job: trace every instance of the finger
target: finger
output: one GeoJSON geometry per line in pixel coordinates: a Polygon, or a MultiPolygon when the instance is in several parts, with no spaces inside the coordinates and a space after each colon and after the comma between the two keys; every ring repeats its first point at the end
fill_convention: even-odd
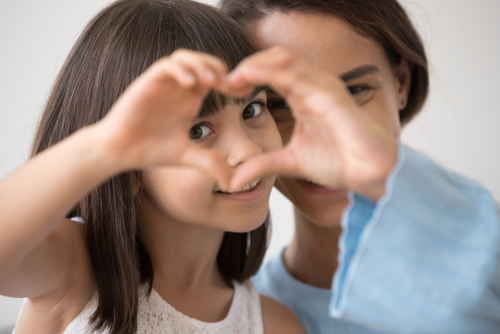
{"type": "Polygon", "coordinates": [[[287,71],[277,68],[258,68],[248,67],[241,70],[234,76],[230,77],[226,80],[226,84],[229,90],[234,93],[247,92],[257,86],[268,85],[272,87],[276,92],[286,98],[294,91],[298,92],[302,90],[300,86],[304,86],[304,82],[308,79],[299,77],[295,72],[287,71]]]}
{"type": "Polygon", "coordinates": [[[224,159],[215,152],[191,144],[184,152],[180,160],[180,164],[187,166],[194,167],[204,171],[216,180],[220,188],[225,191],[229,189],[229,182],[233,172],[224,159]]]}
{"type": "Polygon", "coordinates": [[[198,81],[194,73],[188,68],[181,64],[172,62],[169,58],[163,58],[163,59],[154,64],[148,71],[148,74],[144,75],[146,81],[149,76],[156,80],[160,81],[169,80],[173,80],[181,87],[186,89],[190,89],[196,86],[198,81]]]}
{"type": "Polygon", "coordinates": [[[238,167],[231,180],[230,185],[230,191],[233,191],[258,178],[277,174],[295,176],[300,176],[293,157],[287,149],[276,151],[258,156],[247,161],[238,167]]]}
{"type": "Polygon", "coordinates": [[[228,68],[226,64],[220,59],[215,56],[209,54],[203,53],[187,50],[182,50],[182,52],[186,52],[187,57],[192,58],[197,58],[199,59],[208,65],[211,66],[214,71],[221,76],[225,76],[228,72],[228,68]]]}
{"type": "Polygon", "coordinates": [[[285,48],[281,46],[276,46],[258,52],[244,59],[237,67],[234,71],[238,71],[239,68],[248,67],[288,67],[298,60],[300,59],[291,52],[285,48]]]}
{"type": "Polygon", "coordinates": [[[226,67],[220,60],[215,57],[208,55],[190,51],[184,50],[177,52],[172,57],[173,61],[182,64],[194,72],[201,83],[206,86],[215,86],[220,82],[222,77],[226,75],[227,71],[226,67]]]}
{"type": "Polygon", "coordinates": [[[256,86],[250,84],[238,87],[235,87],[227,82],[225,78],[221,81],[220,85],[216,86],[217,90],[224,94],[230,95],[238,97],[244,97],[251,93],[255,88],[256,86]]]}

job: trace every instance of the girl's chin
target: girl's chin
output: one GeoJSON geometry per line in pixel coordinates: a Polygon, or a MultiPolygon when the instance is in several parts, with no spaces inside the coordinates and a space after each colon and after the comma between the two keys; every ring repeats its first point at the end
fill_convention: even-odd
{"type": "Polygon", "coordinates": [[[250,232],[258,228],[263,225],[266,221],[268,214],[267,216],[267,210],[265,213],[257,215],[252,215],[252,217],[247,216],[235,215],[231,218],[224,222],[221,229],[226,232],[241,233],[245,233],[250,232]]]}

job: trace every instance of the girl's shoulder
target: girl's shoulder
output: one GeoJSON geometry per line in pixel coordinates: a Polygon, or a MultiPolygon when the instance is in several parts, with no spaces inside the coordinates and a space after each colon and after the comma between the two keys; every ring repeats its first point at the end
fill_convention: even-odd
{"type": "Polygon", "coordinates": [[[295,315],[285,306],[277,301],[265,296],[260,295],[260,300],[262,311],[262,316],[264,327],[264,333],[282,334],[304,334],[306,333],[302,325],[295,315]]]}

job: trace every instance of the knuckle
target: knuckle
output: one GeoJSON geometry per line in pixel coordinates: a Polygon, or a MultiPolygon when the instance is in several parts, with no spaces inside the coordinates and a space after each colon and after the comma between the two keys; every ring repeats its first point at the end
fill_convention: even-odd
{"type": "Polygon", "coordinates": [[[281,65],[287,67],[291,66],[295,62],[296,58],[294,54],[289,50],[281,46],[280,47],[278,50],[278,58],[280,61],[281,65]]]}
{"type": "Polygon", "coordinates": [[[186,49],[177,49],[172,53],[171,57],[175,59],[185,59],[185,58],[193,56],[194,52],[190,50],[186,49]]]}
{"type": "Polygon", "coordinates": [[[155,70],[159,70],[161,68],[165,69],[170,67],[171,63],[171,59],[168,57],[163,57],[155,62],[152,66],[155,70]]]}

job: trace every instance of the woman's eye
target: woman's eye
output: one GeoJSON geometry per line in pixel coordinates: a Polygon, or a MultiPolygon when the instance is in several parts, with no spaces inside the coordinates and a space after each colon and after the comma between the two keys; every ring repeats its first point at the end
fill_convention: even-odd
{"type": "Polygon", "coordinates": [[[262,113],[265,104],[261,102],[254,102],[250,104],[249,104],[243,111],[242,115],[244,120],[245,119],[249,119],[257,116],[262,113]]]}
{"type": "Polygon", "coordinates": [[[193,140],[197,140],[202,139],[209,135],[211,133],[211,129],[206,125],[202,124],[197,124],[190,129],[190,139],[193,140]]]}
{"type": "Polygon", "coordinates": [[[274,100],[272,101],[268,101],[268,108],[269,110],[278,109],[289,109],[289,107],[286,102],[285,100],[274,100]]]}
{"type": "Polygon", "coordinates": [[[361,86],[349,86],[348,89],[349,93],[354,96],[362,92],[367,89],[367,87],[361,86]]]}

